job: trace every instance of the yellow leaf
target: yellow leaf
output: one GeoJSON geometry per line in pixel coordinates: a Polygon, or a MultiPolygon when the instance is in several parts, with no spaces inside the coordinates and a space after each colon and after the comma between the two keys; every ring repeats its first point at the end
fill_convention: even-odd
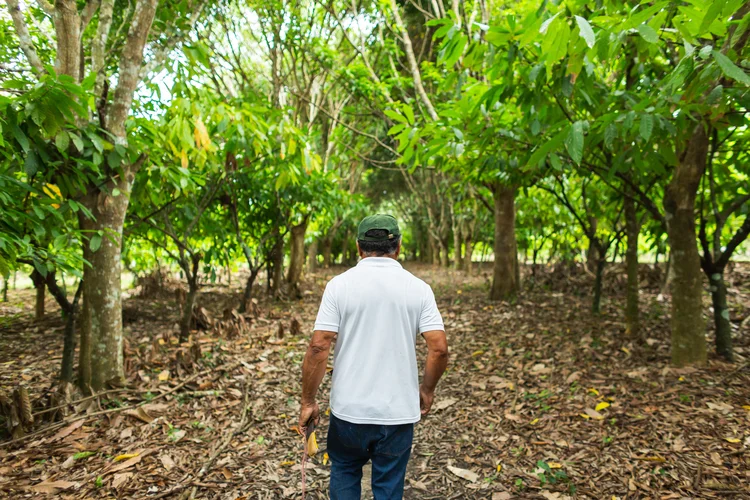
{"type": "Polygon", "coordinates": [[[530,422],[530,425],[535,425],[537,422],[538,424],[539,418],[536,418],[534,419],[530,422]]]}
{"type": "Polygon", "coordinates": [[[474,357],[478,356],[485,353],[484,352],[483,350],[477,350],[472,353],[472,357],[474,357]]]}
{"type": "Polygon", "coordinates": [[[189,164],[188,162],[188,158],[186,153],[185,150],[182,150],[180,154],[181,161],[181,165],[183,168],[187,168],[189,164]]]}
{"type": "Polygon", "coordinates": [[[122,454],[115,457],[114,460],[116,462],[123,461],[121,460],[126,460],[137,457],[140,453],[134,453],[130,454],[122,454]]]}
{"type": "Polygon", "coordinates": [[[560,469],[563,467],[562,464],[554,462],[548,462],[547,465],[552,469],[560,469]]]}
{"type": "Polygon", "coordinates": [[[327,464],[329,460],[329,456],[328,453],[324,453],[323,457],[322,464],[325,465],[327,464]]]}
{"type": "Polygon", "coordinates": [[[503,465],[499,464],[496,466],[496,470],[498,473],[502,471],[502,466],[503,465]]]}
{"type": "Polygon", "coordinates": [[[197,149],[206,148],[210,145],[210,139],[206,128],[204,124],[199,117],[196,122],[196,126],[194,132],[194,136],[197,149]]]}
{"type": "Polygon", "coordinates": [[[596,411],[600,411],[609,407],[610,407],[610,404],[606,402],[600,402],[600,403],[596,405],[595,409],[596,411]]]}
{"type": "Polygon", "coordinates": [[[678,379],[678,381],[682,382],[686,380],[685,379],[683,376],[680,376],[678,379]]]}
{"type": "Polygon", "coordinates": [[[296,463],[293,461],[284,461],[280,463],[280,466],[285,467],[294,465],[296,463]]]}
{"type": "Polygon", "coordinates": [[[166,343],[164,339],[163,338],[159,338],[158,341],[159,345],[165,345],[166,343]]]}
{"type": "Polygon", "coordinates": [[[748,411],[750,411],[750,405],[743,405],[742,408],[748,411]]]}
{"type": "Polygon", "coordinates": [[[331,411],[330,407],[328,408],[327,409],[325,413],[326,416],[330,416],[330,411],[331,411]]]}
{"type": "Polygon", "coordinates": [[[595,394],[593,395],[599,396],[600,394],[598,390],[594,388],[591,388],[587,391],[590,393],[595,394]]]}
{"type": "Polygon", "coordinates": [[[460,289],[455,292],[460,295],[461,293],[462,295],[462,289],[461,291],[460,289]]]}
{"type": "MultiPolygon", "coordinates": [[[[53,199],[60,200],[62,199],[61,191],[60,191],[59,187],[53,184],[46,184],[43,188],[43,192],[53,199]]],[[[56,209],[60,207],[60,204],[54,203],[51,205],[56,209]]]]}
{"type": "Polygon", "coordinates": [[[629,355],[630,353],[629,349],[625,347],[622,347],[621,350],[625,353],[629,355]]]}
{"type": "Polygon", "coordinates": [[[730,443],[736,444],[741,442],[741,440],[736,438],[725,438],[726,441],[730,443]]]}
{"type": "Polygon", "coordinates": [[[582,414],[579,414],[581,417],[587,420],[591,418],[589,415],[581,413],[582,414]]]}
{"type": "Polygon", "coordinates": [[[159,372],[158,379],[160,381],[165,381],[169,379],[170,372],[168,371],[170,370],[163,370],[160,374],[159,372]]]}

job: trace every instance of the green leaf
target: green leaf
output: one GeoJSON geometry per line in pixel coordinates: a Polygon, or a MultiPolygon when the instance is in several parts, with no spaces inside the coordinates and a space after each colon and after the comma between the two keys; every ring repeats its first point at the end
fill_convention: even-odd
{"type": "Polygon", "coordinates": [[[412,106],[406,105],[408,104],[403,104],[402,106],[402,110],[403,110],[410,125],[413,125],[415,120],[414,113],[411,107],[412,106]]]}
{"type": "Polygon", "coordinates": [[[30,148],[30,143],[28,138],[22,130],[15,124],[11,123],[10,125],[11,131],[14,136],[18,142],[21,146],[24,152],[28,152],[30,148]]]}
{"type": "Polygon", "coordinates": [[[582,160],[584,143],[583,124],[581,121],[577,121],[570,127],[569,132],[565,140],[565,146],[570,156],[576,164],[580,165],[582,160]]]}
{"type": "Polygon", "coordinates": [[[713,46],[709,45],[705,45],[707,46],[702,47],[700,51],[699,52],[699,56],[700,58],[705,60],[706,59],[710,56],[713,51],[713,46]]]}
{"type": "Polygon", "coordinates": [[[90,239],[89,245],[92,252],[96,252],[101,246],[102,240],[102,236],[98,233],[93,235],[90,239]]]}
{"type": "Polygon", "coordinates": [[[650,139],[653,129],[654,124],[653,120],[653,116],[649,114],[645,114],[641,116],[640,127],[640,134],[642,138],[646,141],[650,139]]]}
{"type": "Polygon", "coordinates": [[[653,28],[646,24],[640,24],[637,29],[642,38],[649,43],[657,43],[659,39],[657,32],[653,28]]]}
{"type": "Polygon", "coordinates": [[[69,134],[69,138],[71,139],[75,146],[78,151],[79,152],[83,152],[84,147],[83,142],[81,138],[78,134],[72,133],[74,134],[69,134]]]}
{"type": "Polygon", "coordinates": [[[560,13],[559,11],[558,13],[553,16],[542,23],[542,24],[539,29],[539,33],[544,34],[546,34],[547,31],[552,22],[557,18],[560,13]]]}
{"type": "Polygon", "coordinates": [[[34,151],[29,151],[24,162],[24,169],[27,175],[27,176],[31,177],[35,175],[39,168],[39,159],[37,153],[34,151]]]}
{"type": "Polygon", "coordinates": [[[564,129],[551,139],[541,146],[532,154],[527,163],[528,166],[535,167],[553,150],[558,147],[560,143],[564,140],[567,129],[564,129]]]}
{"type": "Polygon", "coordinates": [[[726,0],[714,0],[711,4],[707,10],[705,15],[700,25],[697,35],[699,36],[705,33],[713,22],[721,13],[723,9],[726,4],[726,0]]]}
{"type": "Polygon", "coordinates": [[[70,137],[68,133],[63,130],[58,133],[55,138],[55,143],[57,147],[60,152],[67,152],[70,144],[70,137]]]}
{"type": "Polygon", "coordinates": [[[723,85],[717,85],[709,94],[706,99],[706,104],[715,104],[721,101],[723,94],[723,85]]]}
{"type": "Polygon", "coordinates": [[[724,74],[726,76],[746,85],[750,86],[750,77],[742,69],[737,66],[726,56],[720,52],[714,50],[712,53],[714,58],[724,74]]]}
{"type": "Polygon", "coordinates": [[[578,24],[580,35],[586,42],[589,48],[593,48],[596,42],[596,38],[592,28],[588,21],[584,18],[579,16],[574,16],[578,24]]]}
{"type": "Polygon", "coordinates": [[[612,149],[614,142],[618,138],[618,133],[617,126],[611,122],[605,129],[604,137],[605,145],[608,149],[612,149]]]}
{"type": "Polygon", "coordinates": [[[407,124],[408,122],[406,118],[402,115],[392,110],[385,110],[384,113],[393,120],[407,124]]]}

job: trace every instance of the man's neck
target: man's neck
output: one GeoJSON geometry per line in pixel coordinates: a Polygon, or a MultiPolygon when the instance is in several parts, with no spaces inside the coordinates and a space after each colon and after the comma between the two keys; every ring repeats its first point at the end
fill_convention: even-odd
{"type": "Polygon", "coordinates": [[[368,255],[364,254],[366,255],[361,255],[361,259],[374,258],[372,257],[379,258],[387,258],[398,261],[398,254],[394,254],[374,255],[368,255]]]}

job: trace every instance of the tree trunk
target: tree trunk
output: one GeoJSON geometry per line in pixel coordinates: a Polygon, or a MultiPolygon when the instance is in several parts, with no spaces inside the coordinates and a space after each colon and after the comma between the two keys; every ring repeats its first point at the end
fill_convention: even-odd
{"type": "Polygon", "coordinates": [[[275,242],[272,251],[273,274],[272,283],[272,293],[274,297],[278,297],[281,293],[281,286],[283,279],[284,245],[284,238],[276,227],[274,236],[275,242]]]}
{"type": "MultiPolygon", "coordinates": [[[[594,272],[596,271],[597,264],[599,261],[598,249],[594,241],[589,237],[588,248],[586,254],[587,261],[586,262],[586,267],[589,271],[594,272]]],[[[589,223],[592,233],[590,234],[596,234],[598,223],[597,218],[593,217],[589,217],[589,223]]]]}
{"type": "Polygon", "coordinates": [[[74,361],[76,341],[75,329],[78,312],[78,304],[84,285],[80,282],[74,297],[73,301],[64,313],[65,319],[64,339],[63,352],[61,366],[61,373],[60,377],[61,381],[70,383],[73,381],[74,361]]]}
{"type": "Polygon", "coordinates": [[[449,246],[446,240],[439,240],[440,252],[440,266],[446,268],[450,267],[449,252],[449,246]]]}
{"type": "Polygon", "coordinates": [[[666,256],[665,269],[662,285],[660,291],[661,294],[664,295],[669,291],[672,279],[673,279],[672,260],[672,255],[669,251],[666,256]]]}
{"type": "Polygon", "coordinates": [[[734,361],[730,318],[727,303],[727,292],[722,270],[712,273],[709,277],[711,294],[714,312],[715,336],[716,349],[718,354],[730,362],[734,361]]]}
{"type": "Polygon", "coordinates": [[[305,255],[304,242],[306,230],[308,223],[308,219],[306,216],[303,221],[299,224],[291,227],[290,253],[290,260],[289,269],[287,275],[287,282],[294,291],[298,294],[299,290],[299,282],[303,271],[305,260],[305,255]]]}
{"type": "Polygon", "coordinates": [[[606,259],[597,249],[597,253],[600,257],[595,266],[595,281],[592,308],[592,313],[598,315],[601,311],[601,300],[602,292],[603,274],[606,263],[606,259]]]}
{"type": "Polygon", "coordinates": [[[3,281],[2,299],[6,304],[8,301],[8,297],[9,279],[9,275],[5,275],[3,281]]]}
{"type": "Polygon", "coordinates": [[[695,227],[695,200],[700,181],[704,171],[708,147],[708,137],[701,122],[696,127],[665,191],[664,206],[666,215],[674,276],[672,281],[671,336],[672,363],[678,367],[694,363],[704,364],[707,358],[702,303],[702,279],[695,227]]]}
{"type": "Polygon", "coordinates": [[[515,200],[516,188],[512,186],[496,185],[493,192],[495,229],[494,230],[494,255],[493,280],[490,295],[490,300],[503,300],[511,298],[518,292],[515,223],[515,200]]]}
{"type": "Polygon", "coordinates": [[[43,319],[45,312],[45,300],[46,282],[44,278],[35,268],[30,275],[35,291],[35,318],[37,321],[43,319]]]}
{"type": "Polygon", "coordinates": [[[323,265],[325,269],[330,268],[331,264],[332,246],[332,238],[326,238],[322,240],[322,245],[323,265]]]}
{"type": "Polygon", "coordinates": [[[79,359],[79,385],[84,392],[99,391],[107,384],[118,385],[124,382],[121,283],[121,247],[123,223],[127,208],[131,183],[121,180],[117,185],[121,195],[112,196],[93,188],[83,199],[84,205],[94,216],[90,219],[83,215],[79,216],[79,225],[90,237],[83,244],[83,257],[90,265],[84,266],[83,279],[83,305],[81,315],[81,343],[79,359]],[[101,246],[95,251],[91,250],[92,233],[101,231],[101,246]]]}
{"type": "Polygon", "coordinates": [[[472,262],[474,248],[472,238],[468,237],[464,240],[465,252],[463,259],[463,264],[465,272],[469,275],[472,275],[473,271],[473,260],[472,262]]]}
{"type": "Polygon", "coordinates": [[[626,322],[626,331],[627,335],[633,338],[638,338],[640,334],[639,303],[638,249],[639,226],[635,204],[632,198],[625,196],[624,203],[624,208],[626,223],[627,243],[626,256],[627,282],[626,311],[625,310],[626,322]]]}
{"type": "Polygon", "coordinates": [[[257,276],[261,268],[253,269],[251,267],[251,271],[249,276],[247,279],[246,284],[244,289],[242,302],[240,305],[239,312],[243,313],[247,312],[251,309],[250,304],[252,300],[252,296],[253,286],[257,276]]]}
{"type": "Polygon", "coordinates": [[[459,270],[463,269],[462,242],[462,238],[460,226],[456,224],[453,230],[454,250],[454,269],[459,270]]]}
{"type": "Polygon", "coordinates": [[[191,328],[193,314],[193,310],[198,290],[197,279],[188,279],[188,290],[183,308],[180,324],[180,342],[187,342],[189,339],[191,328]]]}
{"type": "Polygon", "coordinates": [[[312,273],[316,272],[317,268],[318,242],[315,238],[308,247],[307,256],[307,262],[308,272],[312,273]]]}
{"type": "Polygon", "coordinates": [[[435,266],[440,265],[440,250],[437,242],[434,237],[430,236],[430,242],[431,264],[435,266]]]}

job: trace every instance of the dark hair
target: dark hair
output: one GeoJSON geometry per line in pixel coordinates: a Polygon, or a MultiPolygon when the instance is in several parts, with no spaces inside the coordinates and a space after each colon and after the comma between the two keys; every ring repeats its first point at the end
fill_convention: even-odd
{"type": "MultiPolygon", "coordinates": [[[[389,240],[375,241],[368,241],[358,240],[359,247],[364,254],[374,254],[377,256],[390,255],[395,253],[401,240],[401,236],[389,240]]],[[[370,229],[364,234],[369,237],[387,237],[389,231],[382,229],[370,229]]]]}

